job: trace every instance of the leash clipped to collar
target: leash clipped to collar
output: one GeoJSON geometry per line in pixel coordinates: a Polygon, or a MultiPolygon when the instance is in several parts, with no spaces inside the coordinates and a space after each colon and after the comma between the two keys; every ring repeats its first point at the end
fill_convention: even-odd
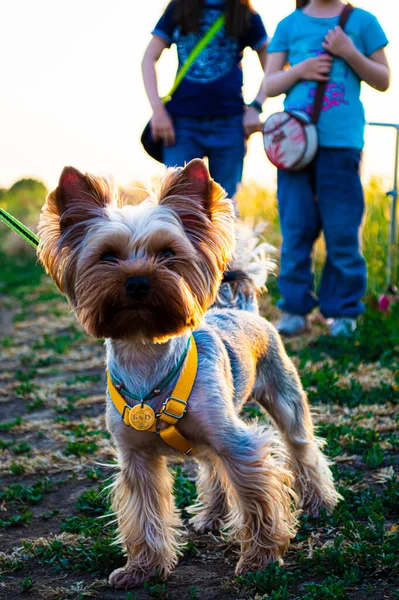
{"type": "Polygon", "coordinates": [[[39,237],[35,235],[32,231],[17,219],[5,210],[0,207],[0,218],[3,222],[32,246],[37,249],[40,241],[39,237]]]}
{"type": "Polygon", "coordinates": [[[151,407],[143,401],[133,406],[129,405],[115,386],[108,370],[107,372],[108,390],[112,401],[115,407],[121,415],[125,424],[139,431],[147,431],[159,434],[163,441],[171,447],[185,455],[193,455],[195,451],[192,445],[178,430],[176,426],[187,410],[187,406],[197,373],[198,359],[196,344],[193,336],[190,336],[190,344],[183,369],[172,393],[164,402],[160,412],[156,415],[151,407]],[[161,429],[157,429],[157,421],[167,423],[168,427],[161,429]]]}

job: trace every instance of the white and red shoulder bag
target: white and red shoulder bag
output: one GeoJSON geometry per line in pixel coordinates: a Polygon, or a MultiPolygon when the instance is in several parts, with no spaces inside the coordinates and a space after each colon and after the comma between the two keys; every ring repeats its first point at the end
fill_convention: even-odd
{"type": "MultiPolygon", "coordinates": [[[[272,114],[264,123],[263,128],[264,148],[269,159],[278,169],[297,171],[302,169],[311,163],[317,153],[318,143],[317,123],[319,119],[323,103],[327,82],[319,82],[317,86],[313,108],[312,115],[299,110],[284,111],[272,114]]],[[[350,4],[346,4],[341,14],[339,24],[343,30],[354,7],[350,4]]]]}

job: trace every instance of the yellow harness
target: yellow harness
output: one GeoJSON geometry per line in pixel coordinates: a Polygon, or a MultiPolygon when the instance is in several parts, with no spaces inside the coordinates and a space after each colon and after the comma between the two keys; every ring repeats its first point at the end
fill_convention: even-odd
{"type": "Polygon", "coordinates": [[[178,430],[176,425],[186,412],[188,400],[193,387],[197,372],[198,358],[196,344],[193,336],[190,337],[190,345],[181,374],[171,395],[165,400],[159,413],[156,416],[152,407],[142,402],[131,407],[126,401],[115,386],[107,369],[108,391],[115,407],[121,415],[125,424],[139,431],[146,431],[158,433],[163,441],[170,446],[185,455],[194,454],[195,450],[192,445],[178,430]],[[158,420],[167,423],[168,427],[161,429],[156,428],[158,420]]]}

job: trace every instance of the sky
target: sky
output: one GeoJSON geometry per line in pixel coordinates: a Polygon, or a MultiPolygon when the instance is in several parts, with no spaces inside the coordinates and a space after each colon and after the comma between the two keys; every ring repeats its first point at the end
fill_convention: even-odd
{"type": "MultiPolygon", "coordinates": [[[[138,178],[145,180],[161,172],[163,167],[144,154],[139,141],[141,131],[151,114],[141,79],[141,60],[152,29],[166,4],[165,0],[37,0],[0,0],[0,21],[2,25],[0,46],[0,187],[8,187],[23,176],[42,179],[49,188],[54,187],[64,166],[70,164],[84,171],[112,173],[120,184],[127,185],[138,178]]],[[[387,50],[392,70],[392,86],[384,95],[364,85],[363,96],[367,119],[371,121],[399,122],[399,42],[397,32],[399,0],[357,0],[356,6],[369,10],[377,16],[391,42],[387,50]]],[[[385,178],[387,186],[392,185],[394,149],[394,131],[368,128],[363,173],[365,179],[375,174],[385,178]]],[[[269,187],[275,186],[275,168],[266,160],[260,133],[251,138],[243,178],[257,181],[269,187]]],[[[253,0],[253,5],[263,18],[268,32],[271,37],[278,22],[294,8],[294,0],[253,0]]],[[[247,49],[244,59],[245,98],[248,102],[255,96],[261,79],[261,72],[256,54],[247,49]]],[[[176,54],[173,48],[164,52],[159,65],[161,91],[166,93],[173,80],[176,66],[176,54]]],[[[266,101],[265,116],[282,109],[282,97],[266,101]]]]}

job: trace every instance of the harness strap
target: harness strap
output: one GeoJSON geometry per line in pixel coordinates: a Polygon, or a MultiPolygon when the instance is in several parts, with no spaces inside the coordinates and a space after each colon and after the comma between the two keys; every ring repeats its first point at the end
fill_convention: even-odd
{"type": "MultiPolygon", "coordinates": [[[[317,124],[322,110],[324,97],[328,81],[318,82],[316,89],[311,122],[314,124],[317,124]]],[[[349,2],[343,8],[340,17],[339,22],[339,26],[344,30],[349,17],[354,8],[349,2]]]]}
{"type": "Polygon", "coordinates": [[[195,450],[192,445],[177,429],[173,424],[171,426],[159,431],[159,435],[166,444],[185,455],[195,455],[195,450]]]}
{"type": "MultiPolygon", "coordinates": [[[[164,442],[173,448],[186,455],[189,454],[193,455],[195,451],[192,445],[178,430],[176,426],[187,410],[187,405],[196,377],[198,361],[198,356],[196,344],[192,335],[190,341],[190,347],[188,351],[183,369],[172,393],[165,401],[155,421],[150,427],[142,430],[158,433],[164,442]],[[157,420],[167,423],[168,427],[158,430],[157,425],[157,420]]],[[[113,383],[109,372],[107,371],[108,390],[113,404],[121,415],[124,422],[127,426],[132,426],[131,417],[130,412],[141,404],[131,407],[119,392],[113,383]]],[[[146,405],[144,405],[144,412],[146,408],[146,405]]],[[[147,407],[151,411],[151,407],[147,407]]]]}

